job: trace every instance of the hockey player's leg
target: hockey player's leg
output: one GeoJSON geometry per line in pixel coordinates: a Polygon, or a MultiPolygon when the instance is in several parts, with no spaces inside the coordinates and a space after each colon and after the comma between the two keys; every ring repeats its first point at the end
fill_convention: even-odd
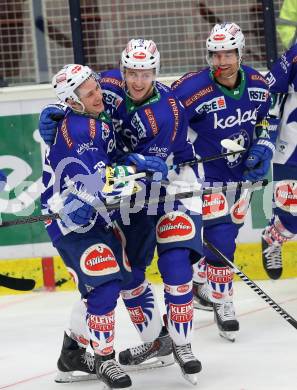
{"type": "Polygon", "coordinates": [[[80,300],[74,304],[71,315],[70,322],[70,328],[65,331],[61,352],[57,363],[58,371],[55,381],[59,383],[73,382],[78,381],[97,379],[94,361],[94,355],[89,353],[86,349],[89,343],[89,337],[85,320],[87,311],[86,304],[83,300],[80,300]]]}
{"type": "Polygon", "coordinates": [[[284,226],[289,226],[291,230],[294,230],[294,226],[292,226],[291,219],[294,221],[297,226],[297,218],[292,215],[288,213],[288,215],[284,215],[280,216],[276,215],[272,218],[269,224],[262,233],[262,258],[263,266],[268,276],[272,279],[279,279],[281,276],[283,267],[282,266],[282,244],[287,241],[292,239],[296,234],[284,226]]]}
{"type": "Polygon", "coordinates": [[[86,302],[82,300],[76,303],[72,311],[70,326],[70,330],[65,332],[62,350],[58,362],[58,373],[55,381],[61,383],[98,379],[104,383],[108,388],[127,388],[131,386],[131,382],[130,377],[126,374],[115,360],[115,354],[113,349],[114,331],[114,309],[116,301],[116,297],[119,293],[119,288],[118,283],[114,281],[93,290],[86,302]]]}
{"type": "Polygon", "coordinates": [[[106,385],[111,388],[128,388],[131,384],[130,378],[115,360],[113,347],[114,337],[114,312],[123,280],[128,282],[132,275],[123,264],[124,257],[122,247],[115,237],[112,231],[99,228],[95,229],[83,234],[70,233],[55,243],[55,245],[68,268],[76,277],[79,290],[87,305],[79,304],[72,314],[72,326],[76,324],[77,329],[73,329],[65,335],[61,353],[58,363],[59,374],[55,381],[61,382],[72,381],[73,371],[81,371],[87,374],[95,374],[106,385]],[[107,249],[106,253],[102,253],[102,261],[100,266],[93,260],[97,259],[101,246],[107,249]]]}
{"type": "MultiPolygon", "coordinates": [[[[230,341],[235,341],[234,331],[235,332],[239,330],[239,324],[236,318],[233,300],[233,282],[234,274],[233,270],[228,267],[224,266],[216,256],[205,247],[204,252],[206,256],[207,268],[207,280],[209,293],[209,297],[213,303],[214,313],[214,318],[219,330],[219,335],[230,341]]],[[[228,223],[226,224],[219,224],[208,227],[204,230],[205,237],[223,252],[228,258],[232,259],[235,251],[235,239],[239,230],[233,223],[228,223]],[[229,238],[222,241],[222,237],[229,238]]]]}
{"type": "Polygon", "coordinates": [[[207,264],[204,256],[199,261],[193,264],[193,288],[194,308],[203,310],[208,311],[213,311],[213,305],[208,295],[207,279],[206,274],[206,270],[207,264]]]}
{"type": "Polygon", "coordinates": [[[144,344],[129,348],[119,353],[119,362],[125,366],[131,366],[131,368],[139,370],[142,369],[166,366],[174,362],[172,354],[172,344],[167,329],[163,326],[159,310],[151,284],[145,280],[144,268],[133,267],[132,270],[134,278],[132,282],[121,291],[121,295],[129,313],[131,319],[144,344]]]}
{"type": "Polygon", "coordinates": [[[201,371],[202,367],[200,362],[193,354],[191,348],[191,344],[193,313],[192,271],[190,256],[190,249],[176,248],[161,253],[158,262],[160,272],[164,282],[164,296],[167,313],[168,329],[173,342],[173,351],[176,362],[178,363],[185,378],[193,384],[197,384],[197,378],[196,374],[201,371]]]}
{"type": "Polygon", "coordinates": [[[114,312],[119,294],[121,284],[117,281],[110,281],[96,288],[89,293],[87,299],[87,314],[86,318],[89,335],[90,343],[87,349],[90,353],[94,352],[96,374],[99,380],[103,381],[109,388],[126,388],[130,387],[132,383],[130,377],[123,370],[115,359],[115,353],[113,348],[115,323],[114,318],[114,312]]]}
{"type": "Polygon", "coordinates": [[[273,163],[273,172],[274,188],[273,197],[274,203],[273,216],[269,224],[262,233],[262,260],[263,266],[268,276],[272,279],[280,279],[282,272],[282,247],[283,243],[293,238],[297,232],[297,225],[296,204],[294,195],[295,191],[297,167],[289,164],[281,164],[273,163]]]}

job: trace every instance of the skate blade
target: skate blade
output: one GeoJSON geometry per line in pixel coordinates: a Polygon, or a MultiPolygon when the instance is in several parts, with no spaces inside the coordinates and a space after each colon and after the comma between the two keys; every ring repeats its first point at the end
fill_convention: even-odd
{"type": "Polygon", "coordinates": [[[175,362],[173,355],[173,354],[156,358],[150,359],[150,361],[144,362],[137,365],[121,365],[121,366],[127,373],[132,372],[138,372],[140,371],[153,369],[166,367],[167,366],[173,365],[175,362]]]}
{"type": "Polygon", "coordinates": [[[78,371],[74,371],[66,372],[58,371],[55,380],[56,383],[68,383],[85,381],[94,380],[98,380],[97,376],[94,374],[83,373],[78,371]]]}
{"type": "Polygon", "coordinates": [[[200,303],[196,301],[194,301],[194,309],[206,311],[211,312],[213,311],[213,306],[209,306],[203,305],[200,303]]]}
{"type": "Polygon", "coordinates": [[[182,372],[182,374],[185,380],[186,380],[192,384],[192,385],[196,385],[198,381],[198,379],[197,374],[187,374],[182,372]]]}
{"type": "Polygon", "coordinates": [[[235,342],[235,336],[234,332],[226,331],[221,331],[220,329],[219,333],[220,337],[221,337],[227,340],[227,341],[234,342],[235,342]]]}
{"type": "MultiPolygon", "coordinates": [[[[99,390],[113,390],[118,388],[112,387],[111,387],[105,383],[100,381],[99,384],[100,382],[99,390]]],[[[130,387],[126,387],[123,389],[127,390],[131,390],[133,389],[132,386],[128,386],[130,387]]]]}

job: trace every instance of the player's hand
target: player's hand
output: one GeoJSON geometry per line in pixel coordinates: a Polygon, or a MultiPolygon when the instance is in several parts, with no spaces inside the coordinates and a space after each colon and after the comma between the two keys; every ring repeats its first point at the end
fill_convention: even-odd
{"type": "Polygon", "coordinates": [[[78,226],[82,226],[88,224],[93,215],[95,211],[94,207],[90,204],[78,197],[77,195],[70,193],[67,197],[64,203],[64,207],[59,212],[61,218],[63,222],[66,227],[71,228],[78,226]]]}
{"type": "Polygon", "coordinates": [[[67,107],[67,105],[58,103],[56,104],[50,104],[45,107],[42,111],[39,118],[39,131],[42,138],[46,144],[50,146],[54,143],[56,135],[57,129],[57,125],[59,121],[64,118],[67,107]]]}
{"type": "Polygon", "coordinates": [[[126,164],[134,164],[136,167],[137,172],[145,172],[156,173],[156,172],[160,173],[160,180],[165,180],[167,176],[168,172],[168,168],[164,160],[163,161],[160,157],[154,156],[144,156],[140,154],[136,153],[132,153],[127,156],[126,160],[126,164]]]}
{"type": "Polygon", "coordinates": [[[263,141],[261,144],[257,143],[249,149],[248,156],[244,164],[249,169],[244,174],[244,179],[246,180],[255,181],[260,180],[264,178],[268,172],[271,164],[271,160],[273,156],[273,145],[268,141],[263,141]]]}
{"type": "Polygon", "coordinates": [[[118,165],[114,167],[106,167],[104,180],[105,184],[102,191],[107,203],[110,204],[116,203],[125,197],[130,196],[138,192],[142,189],[136,182],[135,180],[124,180],[129,176],[134,174],[136,172],[132,166],[118,165]]]}

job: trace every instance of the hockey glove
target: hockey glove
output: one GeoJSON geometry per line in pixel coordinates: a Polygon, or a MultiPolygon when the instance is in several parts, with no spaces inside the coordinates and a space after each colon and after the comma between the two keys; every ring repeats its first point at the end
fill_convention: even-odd
{"type": "MultiPolygon", "coordinates": [[[[163,180],[166,179],[168,172],[168,168],[164,160],[163,161],[160,157],[154,156],[144,156],[140,154],[136,153],[132,153],[127,156],[126,160],[126,164],[134,164],[136,167],[137,172],[145,172],[156,173],[156,172],[160,173],[159,178],[159,180],[163,180]]],[[[156,176],[154,176],[154,179],[156,179],[156,176]]]]}
{"type": "Polygon", "coordinates": [[[67,107],[68,106],[61,103],[55,104],[50,104],[45,107],[42,111],[40,115],[39,122],[39,131],[42,138],[46,144],[50,146],[54,143],[57,131],[57,125],[58,121],[64,118],[67,107]]]}
{"type": "Polygon", "coordinates": [[[0,191],[1,193],[4,189],[7,182],[7,178],[5,174],[0,170],[0,191]]]}
{"type": "Polygon", "coordinates": [[[111,204],[115,203],[119,201],[125,197],[130,196],[138,192],[142,189],[134,180],[130,181],[125,181],[124,178],[129,176],[135,173],[132,167],[128,166],[120,165],[113,168],[109,167],[106,167],[105,176],[105,184],[102,191],[102,194],[105,198],[107,204],[111,204]],[[123,178],[123,180],[116,180],[123,178]]]}
{"type": "Polygon", "coordinates": [[[88,224],[95,211],[94,207],[77,196],[77,195],[70,193],[67,197],[64,203],[64,207],[60,211],[60,216],[65,226],[69,228],[72,228],[76,226],[80,226],[88,224]]]}
{"type": "Polygon", "coordinates": [[[263,139],[259,139],[256,144],[255,144],[249,149],[249,153],[247,158],[244,164],[249,170],[244,173],[244,179],[246,180],[255,181],[263,179],[269,171],[271,160],[273,156],[273,153],[275,149],[274,145],[270,141],[263,139]]]}

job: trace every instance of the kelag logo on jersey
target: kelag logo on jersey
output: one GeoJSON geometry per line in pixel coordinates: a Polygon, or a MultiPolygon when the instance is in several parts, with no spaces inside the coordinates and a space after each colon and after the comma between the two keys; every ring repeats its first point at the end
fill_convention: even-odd
{"type": "Polygon", "coordinates": [[[250,122],[253,126],[254,125],[256,124],[257,114],[257,108],[253,109],[255,110],[250,110],[242,112],[240,108],[237,108],[236,111],[237,116],[233,115],[231,115],[225,118],[219,118],[218,114],[214,113],[214,129],[224,129],[239,126],[246,122],[250,122]]]}
{"type": "Polygon", "coordinates": [[[225,98],[224,96],[220,96],[203,103],[198,106],[195,110],[198,114],[202,114],[204,112],[208,113],[211,112],[218,111],[224,109],[226,109],[226,105],[225,98]]]}
{"type": "Polygon", "coordinates": [[[268,92],[266,89],[260,88],[248,88],[249,99],[252,101],[265,102],[267,102],[266,101],[268,97],[268,92]]]}

